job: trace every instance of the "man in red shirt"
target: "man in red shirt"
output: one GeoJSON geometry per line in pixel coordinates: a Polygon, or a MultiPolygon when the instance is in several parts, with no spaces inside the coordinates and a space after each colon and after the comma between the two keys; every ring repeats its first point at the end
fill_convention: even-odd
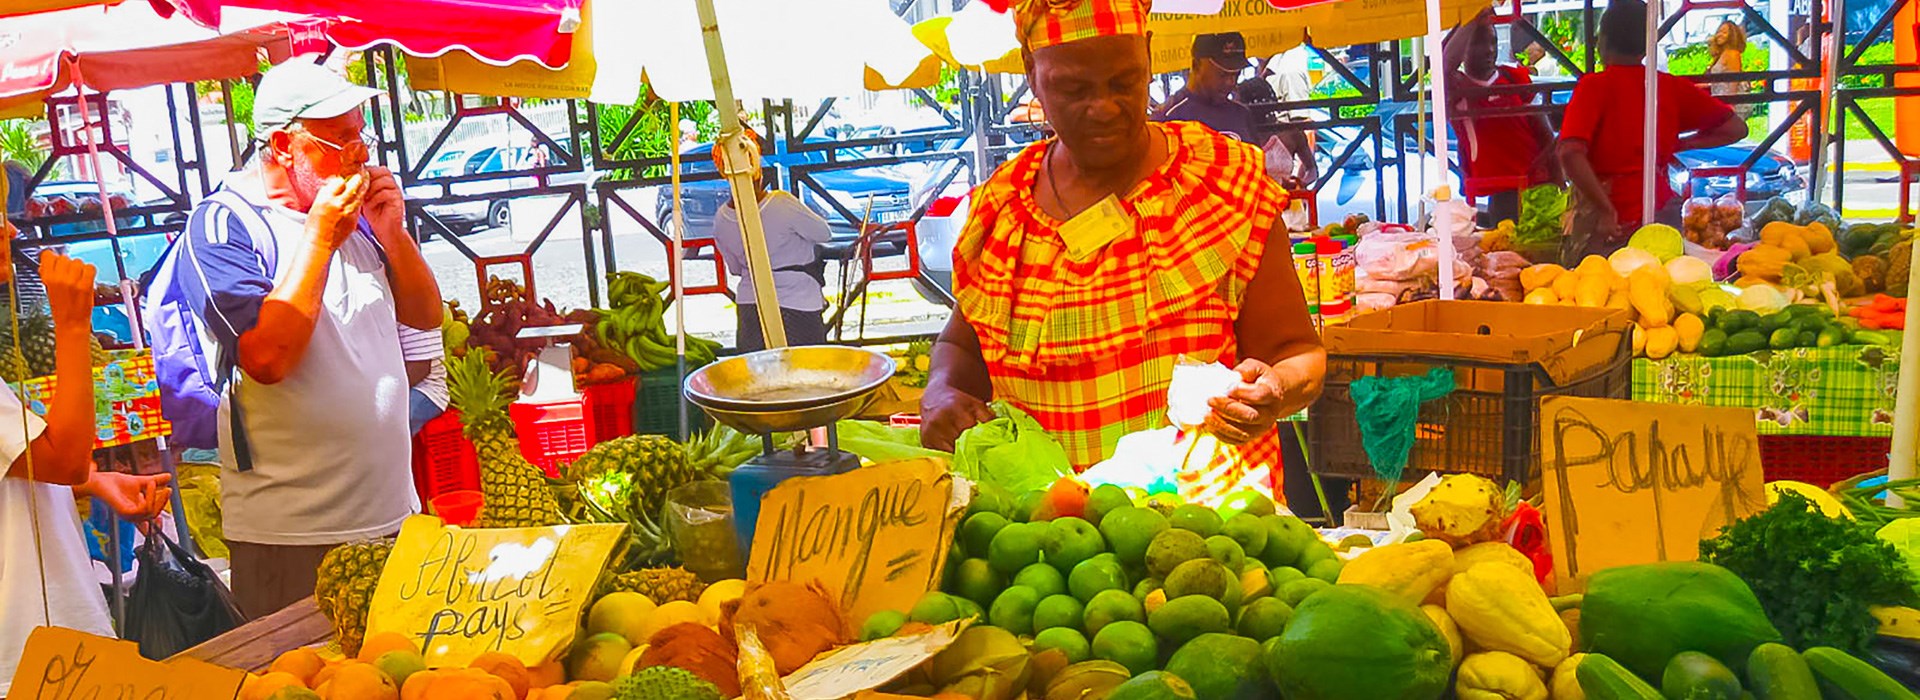
{"type": "Polygon", "coordinates": [[[1565,182],[1553,149],[1554,135],[1544,113],[1526,114],[1514,113],[1536,102],[1532,94],[1486,93],[1489,88],[1532,84],[1526,68],[1497,63],[1497,43],[1490,8],[1450,35],[1444,43],[1443,55],[1452,105],[1450,122],[1455,133],[1466,177],[1463,189],[1473,196],[1488,195],[1488,213],[1494,220],[1519,218],[1519,187],[1546,182],[1565,182]],[[1517,186],[1500,183],[1521,177],[1517,186]]]}
{"type": "Polygon", "coordinates": [[[1678,224],[1675,196],[1663,172],[1677,152],[1732,144],[1747,135],[1747,125],[1727,106],[1689,80],[1664,73],[1658,73],[1657,161],[1662,169],[1655,176],[1657,214],[1643,211],[1642,190],[1645,117],[1645,4],[1639,0],[1613,0],[1601,18],[1603,70],[1581,78],[1563,116],[1558,152],[1572,188],[1567,234],[1562,247],[1563,263],[1572,264],[1589,253],[1607,254],[1623,245],[1629,234],[1643,224],[1664,218],[1678,224]]]}

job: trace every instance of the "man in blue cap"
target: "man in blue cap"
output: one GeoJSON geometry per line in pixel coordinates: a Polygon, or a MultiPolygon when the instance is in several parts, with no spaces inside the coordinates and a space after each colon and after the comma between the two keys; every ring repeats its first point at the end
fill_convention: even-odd
{"type": "Polygon", "coordinates": [[[1184,87],[1169,97],[1153,114],[1154,121],[1188,121],[1199,122],[1220,133],[1246,142],[1258,144],[1255,121],[1249,108],[1235,101],[1233,96],[1239,83],[1238,75],[1251,65],[1246,53],[1246,41],[1238,32],[1196,35],[1192,47],[1192,64],[1184,87]]]}

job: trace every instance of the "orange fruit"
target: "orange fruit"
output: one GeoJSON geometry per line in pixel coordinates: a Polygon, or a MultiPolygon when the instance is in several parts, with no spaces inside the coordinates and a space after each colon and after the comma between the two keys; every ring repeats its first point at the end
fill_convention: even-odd
{"type": "Polygon", "coordinates": [[[411,651],[417,654],[422,651],[408,636],[395,632],[382,632],[367,637],[356,657],[358,661],[370,663],[376,660],[382,655],[390,651],[403,650],[411,651]]]}
{"type": "Polygon", "coordinates": [[[329,680],[318,688],[322,700],[399,700],[399,689],[391,678],[370,664],[350,663],[339,667],[329,680]]]}
{"type": "Polygon", "coordinates": [[[487,652],[477,657],[470,663],[469,668],[480,670],[505,681],[513,689],[515,698],[524,698],[531,685],[531,676],[529,671],[517,657],[499,652],[487,652]]]}
{"type": "Polygon", "coordinates": [[[345,664],[330,664],[316,674],[310,682],[310,687],[316,690],[323,684],[330,680],[345,664]]]}
{"type": "Polygon", "coordinates": [[[426,690],[422,700],[516,700],[511,688],[505,681],[474,669],[464,669],[440,675],[426,690]]]}
{"type": "Polygon", "coordinates": [[[445,673],[441,671],[428,670],[413,673],[401,688],[401,700],[424,700],[426,691],[429,685],[445,673]]]}
{"type": "Polygon", "coordinates": [[[291,673],[283,671],[274,671],[255,679],[250,677],[244,685],[239,700],[264,700],[275,692],[286,687],[306,687],[301,678],[291,673]]]}
{"type": "Polygon", "coordinates": [[[303,647],[290,650],[277,657],[269,668],[269,672],[287,672],[299,678],[303,684],[311,686],[313,678],[328,665],[314,648],[303,647]]]}
{"type": "Polygon", "coordinates": [[[528,669],[531,679],[530,688],[542,688],[558,686],[564,686],[567,682],[564,664],[558,660],[554,660],[528,669]]]}

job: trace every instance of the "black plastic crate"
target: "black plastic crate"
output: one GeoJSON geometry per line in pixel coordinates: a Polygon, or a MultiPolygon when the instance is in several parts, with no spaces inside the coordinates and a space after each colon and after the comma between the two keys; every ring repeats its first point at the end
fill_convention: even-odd
{"type": "Polygon", "coordinates": [[[1502,364],[1442,357],[1347,355],[1330,356],[1323,396],[1311,407],[1308,431],[1310,469],[1317,475],[1351,479],[1378,479],[1364,449],[1349,388],[1353,380],[1368,376],[1396,377],[1423,374],[1435,367],[1451,367],[1456,375],[1456,390],[1447,396],[1420,405],[1415,440],[1402,481],[1411,482],[1430,472],[1476,474],[1497,480],[1516,481],[1531,487],[1539,484],[1539,399],[1549,396],[1631,399],[1632,357],[1630,337],[1624,337],[1616,356],[1593,372],[1557,385],[1539,364],[1502,364]]]}

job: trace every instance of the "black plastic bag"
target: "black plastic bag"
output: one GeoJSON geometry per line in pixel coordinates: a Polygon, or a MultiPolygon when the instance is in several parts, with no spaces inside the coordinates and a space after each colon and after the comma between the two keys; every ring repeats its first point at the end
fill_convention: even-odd
{"type": "Polygon", "coordinates": [[[140,566],[127,603],[122,638],[137,642],[142,656],[154,660],[163,660],[233,629],[245,621],[230,592],[213,571],[171,540],[158,528],[154,528],[137,553],[140,566]]]}

